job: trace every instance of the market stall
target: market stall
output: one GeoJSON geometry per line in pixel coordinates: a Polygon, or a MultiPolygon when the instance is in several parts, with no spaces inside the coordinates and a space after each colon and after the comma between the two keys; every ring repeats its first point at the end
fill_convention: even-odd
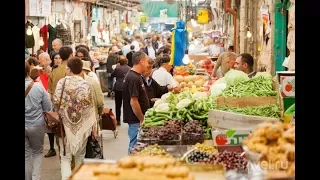
{"type": "Polygon", "coordinates": [[[108,163],[84,164],[74,174],[71,179],[80,179],[79,177],[89,177],[115,179],[138,179],[145,176],[155,179],[245,179],[257,178],[264,179],[284,178],[294,179],[295,166],[294,149],[295,136],[294,131],[294,123],[283,122],[283,111],[277,101],[279,90],[283,85],[281,84],[275,85],[275,80],[269,73],[259,73],[251,79],[245,74],[239,71],[232,70],[225,74],[224,78],[210,80],[208,70],[204,68],[205,75],[196,75],[197,69],[197,64],[189,64],[183,67],[176,67],[174,78],[179,84],[181,91],[174,91],[163,95],[145,114],[145,118],[138,136],[138,144],[130,152],[130,156],[124,158],[113,164],[108,163]],[[287,166],[277,166],[278,161],[287,162],[287,166]],[[173,176],[171,169],[165,168],[169,166],[176,171],[173,176]],[[139,178],[135,174],[139,175],[139,178]]]}

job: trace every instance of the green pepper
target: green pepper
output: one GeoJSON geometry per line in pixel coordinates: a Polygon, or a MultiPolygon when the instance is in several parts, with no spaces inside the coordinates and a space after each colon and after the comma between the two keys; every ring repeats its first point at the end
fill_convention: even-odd
{"type": "Polygon", "coordinates": [[[156,115],[160,114],[161,115],[170,115],[170,112],[164,112],[160,111],[162,112],[156,112],[156,115]]]}
{"type": "Polygon", "coordinates": [[[172,118],[168,115],[161,114],[157,114],[157,115],[153,117],[157,117],[170,118],[168,119],[172,118]]]}
{"type": "Polygon", "coordinates": [[[165,120],[165,117],[156,117],[152,119],[152,122],[156,122],[160,121],[165,120]]]}
{"type": "Polygon", "coordinates": [[[169,115],[171,119],[172,117],[173,119],[173,116],[174,112],[172,110],[169,115]]]}
{"type": "Polygon", "coordinates": [[[208,107],[206,102],[203,106],[203,110],[206,112],[207,112],[209,108],[208,107]]]}
{"type": "Polygon", "coordinates": [[[176,118],[179,120],[182,120],[182,117],[180,116],[180,112],[179,110],[176,114],[176,118]]]}
{"type": "Polygon", "coordinates": [[[204,104],[200,101],[197,106],[199,107],[197,107],[198,111],[202,110],[203,105],[204,104]]]}
{"type": "Polygon", "coordinates": [[[186,116],[189,121],[193,120],[193,119],[189,114],[188,112],[186,115],[186,116]]]}
{"type": "Polygon", "coordinates": [[[208,116],[209,115],[205,114],[201,116],[194,114],[192,114],[193,118],[196,120],[203,120],[208,118],[208,116]]]}

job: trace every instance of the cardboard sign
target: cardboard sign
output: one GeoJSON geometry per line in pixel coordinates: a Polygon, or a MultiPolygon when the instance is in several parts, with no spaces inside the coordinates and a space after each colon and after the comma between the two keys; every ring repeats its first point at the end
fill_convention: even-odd
{"type": "Polygon", "coordinates": [[[213,144],[215,146],[222,146],[233,145],[231,146],[238,145],[242,145],[243,140],[247,138],[250,132],[249,131],[241,130],[234,130],[232,129],[228,130],[214,129],[212,130],[213,144]]]}

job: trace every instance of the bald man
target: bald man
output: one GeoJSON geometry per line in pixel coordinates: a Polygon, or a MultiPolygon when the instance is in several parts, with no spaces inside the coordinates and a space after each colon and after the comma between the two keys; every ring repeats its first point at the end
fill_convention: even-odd
{"type": "Polygon", "coordinates": [[[52,45],[53,51],[49,54],[52,54],[52,52],[59,52],[60,48],[63,46],[63,42],[59,39],[56,39],[52,41],[52,45]]]}

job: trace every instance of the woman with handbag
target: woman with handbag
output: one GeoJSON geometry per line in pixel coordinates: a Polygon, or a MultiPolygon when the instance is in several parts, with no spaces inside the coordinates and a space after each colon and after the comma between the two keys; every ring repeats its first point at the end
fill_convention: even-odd
{"type": "Polygon", "coordinates": [[[27,61],[25,64],[25,89],[26,87],[25,96],[25,180],[40,180],[42,161],[42,154],[44,141],[45,129],[45,123],[43,113],[51,111],[51,102],[49,96],[44,88],[41,83],[35,82],[29,77],[30,71],[30,66],[27,61]]]}
{"type": "Polygon", "coordinates": [[[61,161],[61,170],[62,180],[67,180],[71,174],[71,164],[72,156],[74,157],[75,165],[76,167],[81,164],[85,156],[88,137],[92,134],[94,139],[98,138],[97,129],[97,120],[94,107],[92,91],[89,83],[81,77],[83,64],[80,58],[75,57],[70,59],[67,63],[69,75],[59,81],[57,85],[53,99],[53,103],[55,108],[59,114],[61,121],[63,130],[59,139],[60,151],[61,161]]]}

